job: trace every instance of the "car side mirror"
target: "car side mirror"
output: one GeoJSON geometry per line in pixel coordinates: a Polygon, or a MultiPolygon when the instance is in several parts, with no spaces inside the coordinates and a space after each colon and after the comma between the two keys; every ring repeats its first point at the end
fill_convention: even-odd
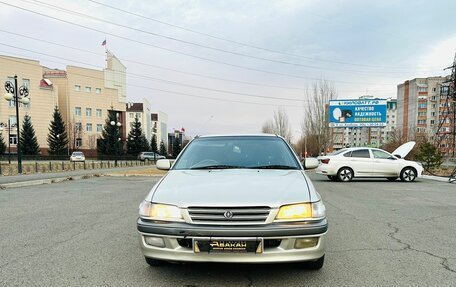
{"type": "Polygon", "coordinates": [[[162,170],[169,170],[171,166],[171,161],[168,159],[161,159],[157,161],[156,164],[157,169],[162,170]]]}
{"type": "Polygon", "coordinates": [[[308,157],[310,158],[305,158],[304,161],[303,165],[306,170],[310,169],[314,169],[318,167],[319,163],[320,162],[316,159],[318,158],[314,158],[308,157]]]}

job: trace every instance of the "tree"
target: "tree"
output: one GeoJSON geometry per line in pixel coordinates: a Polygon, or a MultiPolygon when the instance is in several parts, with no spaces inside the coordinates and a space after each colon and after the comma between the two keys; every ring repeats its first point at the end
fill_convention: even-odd
{"type": "MultiPolygon", "coordinates": [[[[331,146],[330,139],[330,133],[328,109],[329,101],[335,99],[337,95],[336,91],[333,85],[324,80],[319,80],[321,81],[314,82],[310,90],[306,89],[306,99],[307,103],[304,109],[304,117],[301,125],[304,137],[315,139],[317,153],[326,152],[327,147],[331,146]]],[[[313,149],[310,145],[310,141],[308,141],[308,148],[313,149]]]]}
{"type": "Polygon", "coordinates": [[[172,155],[175,159],[178,156],[180,152],[182,147],[181,146],[180,141],[179,143],[179,138],[176,136],[174,139],[173,146],[172,155]]]}
{"type": "Polygon", "coordinates": [[[128,135],[127,149],[127,153],[131,155],[137,155],[142,152],[144,151],[148,151],[149,149],[149,145],[147,140],[145,136],[142,131],[141,124],[141,123],[137,117],[136,117],[134,122],[132,123],[132,127],[128,135]]]}
{"type": "Polygon", "coordinates": [[[160,143],[160,147],[159,152],[160,155],[167,156],[167,150],[165,145],[163,141],[163,139],[160,143]]]}
{"type": "Polygon", "coordinates": [[[0,134],[0,155],[6,154],[5,153],[7,146],[5,142],[2,134],[0,134]]]}
{"type": "Polygon", "coordinates": [[[267,133],[276,134],[282,136],[286,141],[290,143],[292,138],[291,133],[292,135],[288,116],[283,108],[279,107],[275,112],[274,110],[274,115],[272,120],[270,120],[266,121],[263,125],[262,130],[263,133],[267,133]]]}
{"type": "Polygon", "coordinates": [[[443,163],[444,159],[443,160],[443,155],[436,146],[432,145],[430,142],[426,141],[420,144],[418,153],[416,154],[415,159],[419,161],[423,164],[423,168],[427,171],[429,171],[432,169],[437,168],[443,163]]]}
{"type": "Polygon", "coordinates": [[[117,118],[115,112],[111,110],[108,113],[108,117],[105,122],[101,137],[99,141],[99,144],[97,148],[98,152],[104,155],[119,155],[123,153],[121,139],[120,141],[121,135],[120,128],[115,125],[111,125],[111,122],[117,123],[117,118]]]}
{"type": "Polygon", "coordinates": [[[158,149],[157,140],[156,134],[154,134],[151,139],[151,151],[157,153],[158,153],[158,149]]]}
{"type": "Polygon", "coordinates": [[[40,149],[36,136],[34,128],[31,121],[31,117],[27,114],[24,118],[20,135],[20,148],[23,155],[37,155],[40,153],[40,149]]]}
{"type": "Polygon", "coordinates": [[[59,110],[56,105],[53,115],[53,119],[50,124],[48,138],[47,136],[47,140],[49,147],[48,152],[52,155],[64,155],[67,151],[68,139],[65,124],[63,120],[59,110]]]}

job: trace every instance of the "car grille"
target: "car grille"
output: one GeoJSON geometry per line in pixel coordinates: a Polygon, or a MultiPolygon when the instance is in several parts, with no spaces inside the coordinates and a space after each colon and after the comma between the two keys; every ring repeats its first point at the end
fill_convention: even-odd
{"type": "Polygon", "coordinates": [[[209,224],[259,224],[264,223],[269,215],[270,211],[270,207],[189,207],[188,210],[190,217],[194,223],[209,224]]]}

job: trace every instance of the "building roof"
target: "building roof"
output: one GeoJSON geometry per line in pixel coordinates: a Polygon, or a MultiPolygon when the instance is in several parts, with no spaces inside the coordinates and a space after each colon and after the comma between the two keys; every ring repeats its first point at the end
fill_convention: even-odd
{"type": "Polygon", "coordinates": [[[126,111],[129,112],[143,112],[143,103],[127,103],[126,106],[126,111]]]}

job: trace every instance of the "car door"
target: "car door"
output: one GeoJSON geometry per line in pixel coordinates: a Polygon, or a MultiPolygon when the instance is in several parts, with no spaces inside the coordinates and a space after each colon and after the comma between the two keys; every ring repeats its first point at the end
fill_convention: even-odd
{"type": "Polygon", "coordinates": [[[390,154],[382,150],[376,149],[372,149],[373,162],[372,166],[373,172],[374,175],[383,176],[397,176],[398,174],[399,164],[397,158],[396,158],[390,154]]]}
{"type": "Polygon", "coordinates": [[[365,176],[369,175],[372,171],[370,166],[372,165],[372,162],[370,154],[369,149],[365,148],[367,149],[358,149],[354,150],[351,152],[350,163],[351,168],[355,171],[355,176],[365,176]]]}

